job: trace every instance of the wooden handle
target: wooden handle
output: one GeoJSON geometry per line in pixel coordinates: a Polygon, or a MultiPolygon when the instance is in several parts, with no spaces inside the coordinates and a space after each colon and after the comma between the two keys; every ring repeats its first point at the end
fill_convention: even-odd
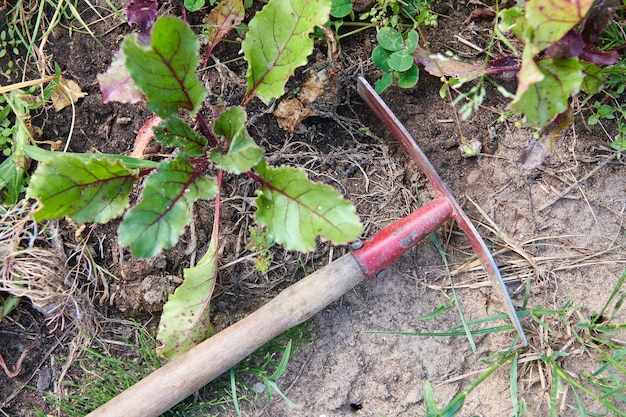
{"type": "Polygon", "coordinates": [[[366,278],[364,274],[352,255],[347,254],[289,287],[264,306],[247,317],[216,334],[178,358],[168,363],[92,412],[87,417],[154,417],[158,416],[234,366],[264,344],[292,327],[305,321],[340,297],[366,278]]]}

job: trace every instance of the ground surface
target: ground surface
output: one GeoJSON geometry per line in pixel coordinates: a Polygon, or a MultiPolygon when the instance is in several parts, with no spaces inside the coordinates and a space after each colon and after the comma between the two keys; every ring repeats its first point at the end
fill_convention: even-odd
{"type": "MultiPolygon", "coordinates": [[[[461,137],[448,101],[439,98],[440,81],[423,73],[417,87],[410,90],[390,89],[381,96],[410,131],[475,224],[488,224],[477,208],[481,208],[501,231],[479,227],[493,249],[516,305],[521,306],[527,281],[529,285],[529,307],[561,308],[570,299],[587,317],[601,308],[624,268],[624,211],[626,207],[626,179],[624,164],[614,158],[559,200],[557,195],[610,158],[609,138],[599,127],[587,128],[584,108],[543,168],[524,172],[516,162],[531,133],[496,121],[507,103],[492,88],[482,109],[460,126],[465,136],[483,141],[483,154],[465,159],[457,148],[461,137]],[[503,240],[502,231],[518,245],[518,254],[503,240]]],[[[480,360],[509,347],[514,332],[475,337],[477,349],[474,353],[465,337],[419,337],[373,334],[365,331],[444,331],[461,323],[455,309],[427,321],[418,320],[452,296],[441,257],[429,237],[399,261],[372,280],[364,282],[315,317],[314,324],[320,328],[314,341],[292,358],[286,375],[277,383],[300,408],[292,409],[277,396],[267,405],[263,398],[243,406],[245,416],[424,416],[424,381],[432,381],[438,402],[447,403],[489,366],[480,360]]],[[[308,118],[290,135],[278,127],[275,118],[260,103],[252,103],[253,121],[249,131],[273,156],[273,161],[303,165],[316,179],[330,181],[354,203],[365,225],[364,238],[412,211],[433,196],[425,178],[355,92],[356,76],[364,76],[372,82],[380,75],[368,60],[376,34],[367,32],[342,40],[341,69],[333,100],[319,104],[317,117],[308,118]]],[[[81,283],[100,338],[117,352],[115,341],[132,333],[125,320],[133,317],[153,331],[165,295],[173,290],[190,256],[186,246],[195,238],[197,248],[207,245],[213,211],[209,203],[200,203],[195,209],[195,237],[188,232],[177,247],[152,260],[138,261],[117,246],[114,225],[90,227],[82,232],[98,263],[116,275],[81,283]]],[[[76,104],[76,118],[70,150],[129,154],[138,129],[151,115],[137,106],[102,103],[95,75],[105,71],[122,38],[132,30],[113,18],[92,26],[106,47],[100,47],[90,36],[60,29],[49,40],[46,52],[88,95],[76,104]]],[[[94,331],[93,324],[73,323],[51,334],[40,313],[23,302],[18,315],[0,325],[0,351],[11,368],[24,348],[32,344],[18,376],[10,379],[0,371],[0,411],[10,416],[31,416],[36,406],[56,416],[41,394],[21,387],[25,384],[34,386],[44,373],[51,370],[52,382],[66,376],[59,359],[79,350],[76,327],[94,331]]],[[[270,274],[258,274],[247,260],[222,269],[213,316],[218,330],[254,310],[302,276],[301,262],[309,273],[345,253],[347,248],[322,245],[316,253],[298,259],[298,255],[276,250],[270,274]]],[[[424,31],[435,51],[451,50],[462,57],[483,59],[454,35],[483,47],[488,43],[492,21],[463,22],[476,5],[442,1],[437,7],[440,28],[424,31]]],[[[480,267],[453,274],[458,297],[468,320],[475,320],[504,309],[480,267]]],[[[503,367],[470,394],[460,415],[500,416],[513,414],[509,388],[509,366],[503,367]]],[[[224,211],[223,266],[247,254],[245,246],[253,206],[233,198],[224,211]]],[[[211,99],[222,98],[236,102],[244,92],[236,77],[242,77],[245,63],[241,61],[204,73],[211,99]]],[[[518,385],[532,416],[547,415],[547,388],[529,361],[518,385]]],[[[466,238],[449,222],[436,231],[455,271],[472,256],[466,238]]],[[[37,115],[34,122],[43,128],[43,140],[66,140],[70,128],[71,108],[57,113],[51,109],[37,115]]],[[[523,321],[531,344],[527,357],[548,352],[551,347],[541,341],[535,323],[523,321]]],[[[75,226],[60,221],[57,227],[67,254],[79,245],[74,238],[75,226]]],[[[253,182],[227,179],[226,195],[253,194],[253,182]]],[[[565,365],[575,373],[590,371],[582,353],[572,352],[565,365]]],[[[227,46],[214,52],[223,61],[236,57],[237,48],[227,46]]],[[[326,48],[322,44],[312,62],[326,62],[326,48]]],[[[166,4],[161,12],[178,14],[178,6],[166,4]]],[[[305,76],[301,74],[288,85],[291,92],[305,76]]],[[[564,335],[554,342],[560,349],[569,339],[564,335]]],[[[42,390],[53,390],[53,384],[40,383],[42,390]]],[[[236,415],[231,407],[220,415],[236,415]]],[[[561,415],[576,415],[565,407],[561,415]]],[[[96,20],[85,11],[85,21],[96,20]]]]}

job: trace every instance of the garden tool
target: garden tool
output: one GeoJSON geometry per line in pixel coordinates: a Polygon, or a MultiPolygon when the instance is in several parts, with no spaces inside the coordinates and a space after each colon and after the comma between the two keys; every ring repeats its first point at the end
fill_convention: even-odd
{"type": "Polygon", "coordinates": [[[365,79],[359,77],[357,91],[399,141],[418,166],[428,177],[438,197],[411,214],[379,232],[365,242],[358,242],[353,246],[354,250],[304,278],[286,289],[268,303],[245,318],[216,334],[154,372],[91,413],[87,417],[155,417],[161,414],[234,366],[264,344],[292,327],[305,321],[337,299],[368,277],[372,277],[414,246],[423,238],[449,219],[454,219],[466,234],[473,248],[502,297],[503,302],[523,344],[527,342],[504,283],[492,256],[477,231],[423,153],[407,131],[365,79]]]}

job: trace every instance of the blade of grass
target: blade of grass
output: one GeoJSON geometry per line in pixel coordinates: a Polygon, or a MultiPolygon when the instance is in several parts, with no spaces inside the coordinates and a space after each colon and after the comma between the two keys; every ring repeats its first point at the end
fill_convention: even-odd
{"type": "Polygon", "coordinates": [[[449,278],[454,301],[456,305],[465,333],[470,344],[472,350],[475,355],[477,351],[476,346],[472,336],[472,333],[466,321],[461,307],[457,297],[456,291],[454,287],[453,280],[451,275],[446,253],[443,249],[441,244],[437,237],[433,232],[430,235],[433,242],[443,260],[446,270],[447,274],[449,278]]]}

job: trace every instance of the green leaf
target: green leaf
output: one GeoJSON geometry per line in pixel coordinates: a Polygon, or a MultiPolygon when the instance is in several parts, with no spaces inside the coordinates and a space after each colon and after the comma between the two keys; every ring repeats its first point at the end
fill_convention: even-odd
{"type": "Polygon", "coordinates": [[[310,182],[303,170],[290,167],[270,168],[263,159],[255,169],[264,182],[257,193],[255,218],[260,225],[267,227],[269,235],[278,243],[284,245],[286,249],[307,252],[315,249],[317,236],[326,241],[331,241],[336,244],[344,244],[357,238],[361,231],[362,227],[353,205],[343,199],[339,193],[327,185],[310,182]]]}
{"type": "Polygon", "coordinates": [[[377,46],[372,52],[372,60],[376,66],[384,71],[391,71],[391,67],[389,65],[388,60],[392,53],[392,52],[388,50],[381,46],[377,46]]]}
{"type": "Polygon", "coordinates": [[[583,61],[581,63],[583,71],[585,75],[583,82],[581,86],[581,90],[588,94],[594,94],[600,91],[605,83],[607,79],[606,75],[602,69],[596,65],[590,62],[583,61]]]}
{"type": "Polygon", "coordinates": [[[395,71],[402,72],[409,70],[414,63],[413,54],[408,52],[405,50],[401,50],[392,53],[389,58],[387,62],[390,68],[395,71]]]}
{"type": "Polygon", "coordinates": [[[217,269],[218,251],[218,228],[214,228],[207,252],[195,267],[184,269],[184,281],[169,298],[164,306],[159,325],[157,337],[163,344],[156,351],[171,360],[179,356],[191,348],[202,342],[213,334],[213,329],[210,323],[210,315],[209,304],[214,288],[217,269]]]}
{"type": "Polygon", "coordinates": [[[217,187],[214,180],[201,174],[203,169],[195,168],[186,157],[180,156],[172,161],[167,160],[161,163],[156,172],[147,177],[142,194],[142,201],[127,212],[118,231],[119,244],[123,246],[130,246],[134,256],[142,258],[154,256],[160,253],[162,249],[174,246],[177,242],[185,227],[191,221],[191,209],[194,202],[199,198],[208,199],[213,198],[217,192],[217,187]]]}
{"type": "Polygon", "coordinates": [[[330,15],[335,18],[342,18],[348,15],[352,12],[352,4],[351,0],[332,0],[332,7],[331,5],[330,15]]]}
{"type": "MultiPolygon", "coordinates": [[[[119,160],[126,168],[133,169],[146,169],[158,167],[159,163],[155,161],[137,159],[132,157],[122,155],[110,154],[82,153],[76,153],[71,155],[79,159],[85,163],[93,158],[106,159],[112,164],[119,160]]],[[[38,162],[47,162],[59,156],[59,152],[45,150],[35,146],[29,145],[24,147],[26,155],[38,162]]]]}
{"type": "Polygon", "coordinates": [[[207,94],[206,90],[195,74],[195,70],[198,65],[198,39],[186,23],[173,17],[162,17],[157,20],[152,30],[151,45],[144,45],[137,34],[126,37],[122,49],[126,57],[126,66],[136,86],[140,88],[148,98],[148,107],[163,119],[178,112],[179,109],[187,109],[194,115],[198,110],[207,94]]]}
{"type": "Polygon", "coordinates": [[[544,74],[534,61],[537,55],[560,39],[584,18],[594,0],[529,0],[526,4],[525,15],[520,17],[520,9],[516,8],[503,12],[502,16],[503,20],[500,26],[503,29],[511,29],[519,39],[525,43],[522,59],[522,65],[518,77],[518,86],[514,103],[518,102],[531,86],[542,81],[544,74]]]}
{"type": "Polygon", "coordinates": [[[390,51],[398,51],[404,48],[404,40],[401,33],[395,29],[389,26],[385,26],[379,30],[376,37],[379,45],[386,49],[390,51]]]}
{"type": "Polygon", "coordinates": [[[191,12],[195,12],[201,9],[205,5],[205,1],[203,0],[184,0],[184,8],[191,12]]]}
{"type": "Polygon", "coordinates": [[[454,299],[450,298],[443,303],[438,306],[434,311],[428,314],[418,317],[417,316],[417,320],[419,320],[423,321],[432,319],[449,310],[454,306],[454,299]]]}
{"type": "Polygon", "coordinates": [[[439,406],[436,401],[431,383],[427,379],[424,383],[424,403],[426,410],[426,417],[441,417],[441,411],[439,406]]]}
{"type": "Polygon", "coordinates": [[[228,152],[224,154],[220,148],[213,149],[210,154],[210,159],[220,168],[235,174],[239,174],[249,170],[259,163],[263,155],[263,149],[257,145],[249,135],[246,129],[246,122],[247,116],[245,110],[241,107],[231,107],[221,113],[220,117],[215,122],[214,131],[217,136],[222,138],[223,142],[228,145],[228,152]]]}
{"type": "Polygon", "coordinates": [[[187,156],[198,157],[204,155],[204,148],[207,144],[207,139],[194,131],[183,121],[175,117],[169,117],[161,122],[157,127],[153,128],[155,137],[158,141],[166,146],[174,146],[180,148],[187,156]]]}
{"type": "Polygon", "coordinates": [[[317,25],[323,25],[328,19],[332,0],[270,0],[268,4],[250,21],[248,34],[242,44],[243,55],[249,65],[246,76],[248,83],[246,97],[253,95],[259,98],[266,104],[272,99],[283,95],[286,81],[294,73],[295,68],[307,64],[307,56],[312,52],[313,42],[309,35],[317,25]]]}
{"type": "Polygon", "coordinates": [[[137,171],[126,168],[119,160],[111,161],[106,158],[91,157],[86,161],[71,154],[60,154],[39,166],[32,178],[27,192],[29,196],[38,200],[43,206],[34,213],[37,220],[62,218],[66,216],[79,223],[86,222],[104,223],[121,215],[129,205],[128,198],[134,182],[137,178],[137,171]]]}
{"type": "Polygon", "coordinates": [[[556,115],[567,111],[569,95],[579,93],[585,75],[577,58],[568,58],[566,59],[547,59],[539,61],[537,65],[544,77],[541,81],[531,85],[518,101],[514,102],[511,107],[516,113],[525,115],[527,125],[539,127],[546,126],[556,115]]]}
{"type": "Polygon", "coordinates": [[[405,50],[411,54],[415,52],[418,44],[419,38],[419,36],[416,30],[412,30],[408,32],[407,37],[405,41],[405,50]]]}
{"type": "Polygon", "coordinates": [[[393,81],[393,72],[385,72],[380,79],[376,82],[374,87],[376,92],[381,95],[386,89],[392,85],[393,81]]]}
{"type": "Polygon", "coordinates": [[[527,41],[537,46],[540,52],[560,39],[571,29],[581,21],[587,13],[594,0],[530,0],[526,2],[525,16],[528,25],[532,27],[532,31],[527,33],[531,36],[527,41]]]}
{"type": "Polygon", "coordinates": [[[417,83],[419,79],[419,71],[416,65],[414,63],[409,70],[400,73],[396,73],[398,80],[398,86],[402,88],[410,88],[414,87],[417,83]]]}

